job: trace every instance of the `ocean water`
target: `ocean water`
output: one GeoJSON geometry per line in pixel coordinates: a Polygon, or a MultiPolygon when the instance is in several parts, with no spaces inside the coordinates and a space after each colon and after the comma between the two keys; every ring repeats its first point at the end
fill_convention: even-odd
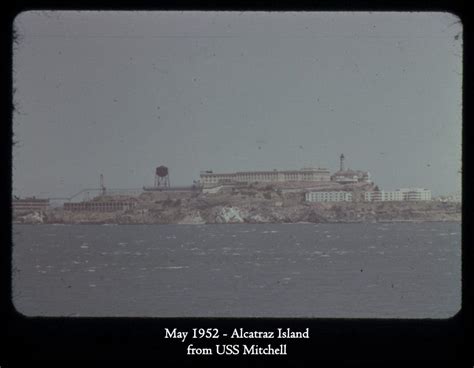
{"type": "Polygon", "coordinates": [[[134,316],[157,317],[293,317],[316,318],[346,317],[352,318],[446,318],[458,313],[461,303],[461,225],[457,223],[430,223],[326,224],[239,224],[215,225],[13,225],[13,302],[18,312],[30,316],[134,316]]]}

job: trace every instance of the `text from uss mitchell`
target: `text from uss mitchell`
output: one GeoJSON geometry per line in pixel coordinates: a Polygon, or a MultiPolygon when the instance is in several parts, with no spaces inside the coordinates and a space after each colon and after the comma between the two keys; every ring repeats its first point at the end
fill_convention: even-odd
{"type": "MultiPolygon", "coordinates": [[[[198,339],[202,342],[210,342],[209,340],[222,338],[239,339],[309,339],[309,327],[302,331],[296,331],[289,328],[278,328],[272,331],[245,330],[242,328],[234,328],[231,333],[214,328],[194,328],[189,331],[165,328],[165,338],[170,339],[176,339],[183,343],[188,339],[198,339]]],[[[186,347],[186,355],[287,355],[287,348],[286,344],[217,344],[211,348],[205,344],[197,346],[191,343],[186,347]]]]}

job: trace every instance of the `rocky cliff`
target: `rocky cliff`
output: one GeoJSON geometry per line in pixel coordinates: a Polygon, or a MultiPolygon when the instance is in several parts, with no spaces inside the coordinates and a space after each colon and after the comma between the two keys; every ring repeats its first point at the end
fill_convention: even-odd
{"type": "Polygon", "coordinates": [[[32,223],[103,223],[136,224],[144,223],[155,224],[258,223],[284,223],[307,222],[315,223],[334,222],[439,221],[461,221],[461,203],[428,201],[422,202],[350,202],[328,203],[308,203],[304,201],[304,193],[300,191],[285,191],[280,188],[269,186],[261,187],[253,186],[239,189],[229,188],[210,193],[147,192],[132,199],[137,202],[135,207],[124,211],[112,212],[76,212],[54,209],[42,213],[30,214],[15,218],[15,222],[32,223]]]}

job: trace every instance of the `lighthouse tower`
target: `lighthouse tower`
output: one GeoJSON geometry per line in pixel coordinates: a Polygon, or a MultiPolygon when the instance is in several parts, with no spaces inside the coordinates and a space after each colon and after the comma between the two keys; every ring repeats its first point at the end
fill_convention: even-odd
{"type": "Polygon", "coordinates": [[[345,160],[344,154],[341,154],[340,157],[340,170],[341,172],[344,171],[344,158],[345,160]]]}

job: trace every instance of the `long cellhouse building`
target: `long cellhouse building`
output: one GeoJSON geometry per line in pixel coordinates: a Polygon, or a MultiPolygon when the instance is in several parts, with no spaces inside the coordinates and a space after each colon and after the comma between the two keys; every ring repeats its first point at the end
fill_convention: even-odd
{"type": "Polygon", "coordinates": [[[248,171],[229,173],[215,173],[211,170],[205,171],[201,171],[200,176],[200,183],[205,187],[215,186],[222,184],[245,183],[247,184],[256,182],[263,183],[299,182],[329,182],[331,178],[329,169],[323,168],[304,168],[299,170],[282,170],[260,171],[248,171]]]}

